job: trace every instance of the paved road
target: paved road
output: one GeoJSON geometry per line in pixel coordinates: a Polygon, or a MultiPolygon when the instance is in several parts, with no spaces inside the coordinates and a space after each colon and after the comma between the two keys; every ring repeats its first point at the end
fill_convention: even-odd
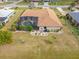
{"type": "MultiPolygon", "coordinates": [[[[69,6],[70,5],[58,6],[49,6],[42,5],[38,6],[35,7],[45,7],[56,8],[58,7],[63,8],[68,8],[69,6]]],[[[23,6],[19,5],[15,5],[18,7],[28,7],[28,5],[21,5],[23,6]]],[[[75,6],[75,7],[79,7],[79,6],[75,6]]]]}
{"type": "MultiPolygon", "coordinates": [[[[11,5],[0,6],[1,7],[7,7],[11,8],[16,7],[28,7],[28,5],[21,5],[9,4],[11,5]]],[[[69,7],[69,5],[61,6],[50,6],[41,5],[37,6],[34,7],[46,7],[55,8],[60,7],[61,8],[65,8],[69,7]]],[[[75,6],[78,7],[79,7],[79,6],[75,6]]]]}
{"type": "Polygon", "coordinates": [[[23,0],[18,0],[20,1],[14,2],[11,4],[4,5],[0,6],[1,7],[5,7],[3,8],[7,7],[12,8],[13,7],[17,7],[17,3],[21,2],[23,0]]]}
{"type": "MultiPolygon", "coordinates": [[[[7,7],[11,8],[16,7],[24,7],[28,8],[28,5],[18,5],[16,4],[22,1],[23,0],[20,0],[20,1],[12,3],[13,4],[9,4],[4,6],[0,6],[1,7],[7,7]]],[[[36,8],[37,7],[44,7],[57,8],[57,7],[64,8],[68,8],[69,6],[70,5],[58,6],[51,6],[47,4],[49,3],[44,3],[44,5],[38,5],[37,3],[35,4],[34,2],[36,8]]],[[[79,7],[79,6],[75,6],[78,7],[79,7]]]]}

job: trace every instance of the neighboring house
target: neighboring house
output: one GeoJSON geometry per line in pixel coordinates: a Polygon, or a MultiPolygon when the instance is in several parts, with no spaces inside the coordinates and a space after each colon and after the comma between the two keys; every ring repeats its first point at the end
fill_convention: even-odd
{"type": "Polygon", "coordinates": [[[79,28],[79,11],[71,11],[73,12],[69,12],[66,16],[67,16],[67,20],[68,18],[70,22],[76,26],[78,26],[79,28]]]}
{"type": "Polygon", "coordinates": [[[9,17],[15,12],[13,10],[9,10],[1,9],[0,12],[0,25],[3,24],[7,23],[9,19],[9,17]]]}
{"type": "MultiPolygon", "coordinates": [[[[31,10],[27,11],[27,10],[21,15],[20,20],[24,22],[23,20],[28,20],[29,21],[30,19],[31,24],[35,25],[36,27],[37,25],[38,30],[41,31],[47,31],[56,32],[61,30],[63,26],[62,25],[60,21],[53,10],[48,8],[45,8],[43,9],[31,10]]],[[[27,23],[27,22],[26,21],[26,23],[27,23]]]]}

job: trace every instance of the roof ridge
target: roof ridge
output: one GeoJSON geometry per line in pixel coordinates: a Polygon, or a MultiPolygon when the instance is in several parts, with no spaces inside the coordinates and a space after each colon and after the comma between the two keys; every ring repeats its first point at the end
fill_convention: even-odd
{"type": "MultiPolygon", "coordinates": [[[[52,17],[51,17],[53,13],[53,15],[56,19],[57,17],[55,15],[55,13],[53,12],[54,11],[49,8],[47,8],[48,13],[50,18],[51,18],[51,20],[54,18],[52,17]]],[[[62,24],[57,20],[53,20],[55,22],[61,25],[62,27],[62,24]]]]}

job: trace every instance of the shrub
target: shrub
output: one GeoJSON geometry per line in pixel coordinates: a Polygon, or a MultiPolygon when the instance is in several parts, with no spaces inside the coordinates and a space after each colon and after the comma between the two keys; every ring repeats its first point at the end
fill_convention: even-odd
{"type": "Polygon", "coordinates": [[[43,1],[39,1],[38,4],[39,5],[44,5],[44,2],[43,1]]]}
{"type": "Polygon", "coordinates": [[[14,24],[11,26],[11,30],[14,31],[16,30],[16,24],[14,24]]]}
{"type": "Polygon", "coordinates": [[[22,25],[18,26],[18,29],[21,30],[25,30],[25,26],[20,26],[22,25]]]}
{"type": "Polygon", "coordinates": [[[73,32],[78,35],[79,35],[79,28],[73,27],[72,32],[73,32]]]}
{"type": "Polygon", "coordinates": [[[0,25],[0,30],[3,26],[4,25],[0,25]]]}
{"type": "Polygon", "coordinates": [[[0,46],[2,44],[11,43],[12,42],[11,37],[12,37],[12,33],[8,31],[0,31],[0,46]]]}
{"type": "Polygon", "coordinates": [[[33,29],[33,27],[29,25],[30,26],[21,26],[21,24],[18,28],[19,30],[23,30],[32,31],[33,29]]]}
{"type": "Polygon", "coordinates": [[[26,27],[28,31],[32,31],[33,29],[33,27],[31,26],[26,26],[26,27]]]}
{"type": "Polygon", "coordinates": [[[53,36],[50,38],[49,36],[48,40],[44,40],[47,44],[51,44],[57,39],[55,38],[57,37],[53,36]]]}

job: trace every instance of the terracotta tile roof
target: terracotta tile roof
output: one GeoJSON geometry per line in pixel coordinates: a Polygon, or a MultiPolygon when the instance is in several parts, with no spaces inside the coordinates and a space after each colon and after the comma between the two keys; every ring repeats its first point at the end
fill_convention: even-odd
{"type": "Polygon", "coordinates": [[[48,8],[43,8],[45,9],[32,10],[25,11],[21,16],[34,16],[38,17],[38,22],[37,26],[56,26],[60,27],[58,26],[62,27],[62,25],[55,13],[52,9],[48,8]]]}

